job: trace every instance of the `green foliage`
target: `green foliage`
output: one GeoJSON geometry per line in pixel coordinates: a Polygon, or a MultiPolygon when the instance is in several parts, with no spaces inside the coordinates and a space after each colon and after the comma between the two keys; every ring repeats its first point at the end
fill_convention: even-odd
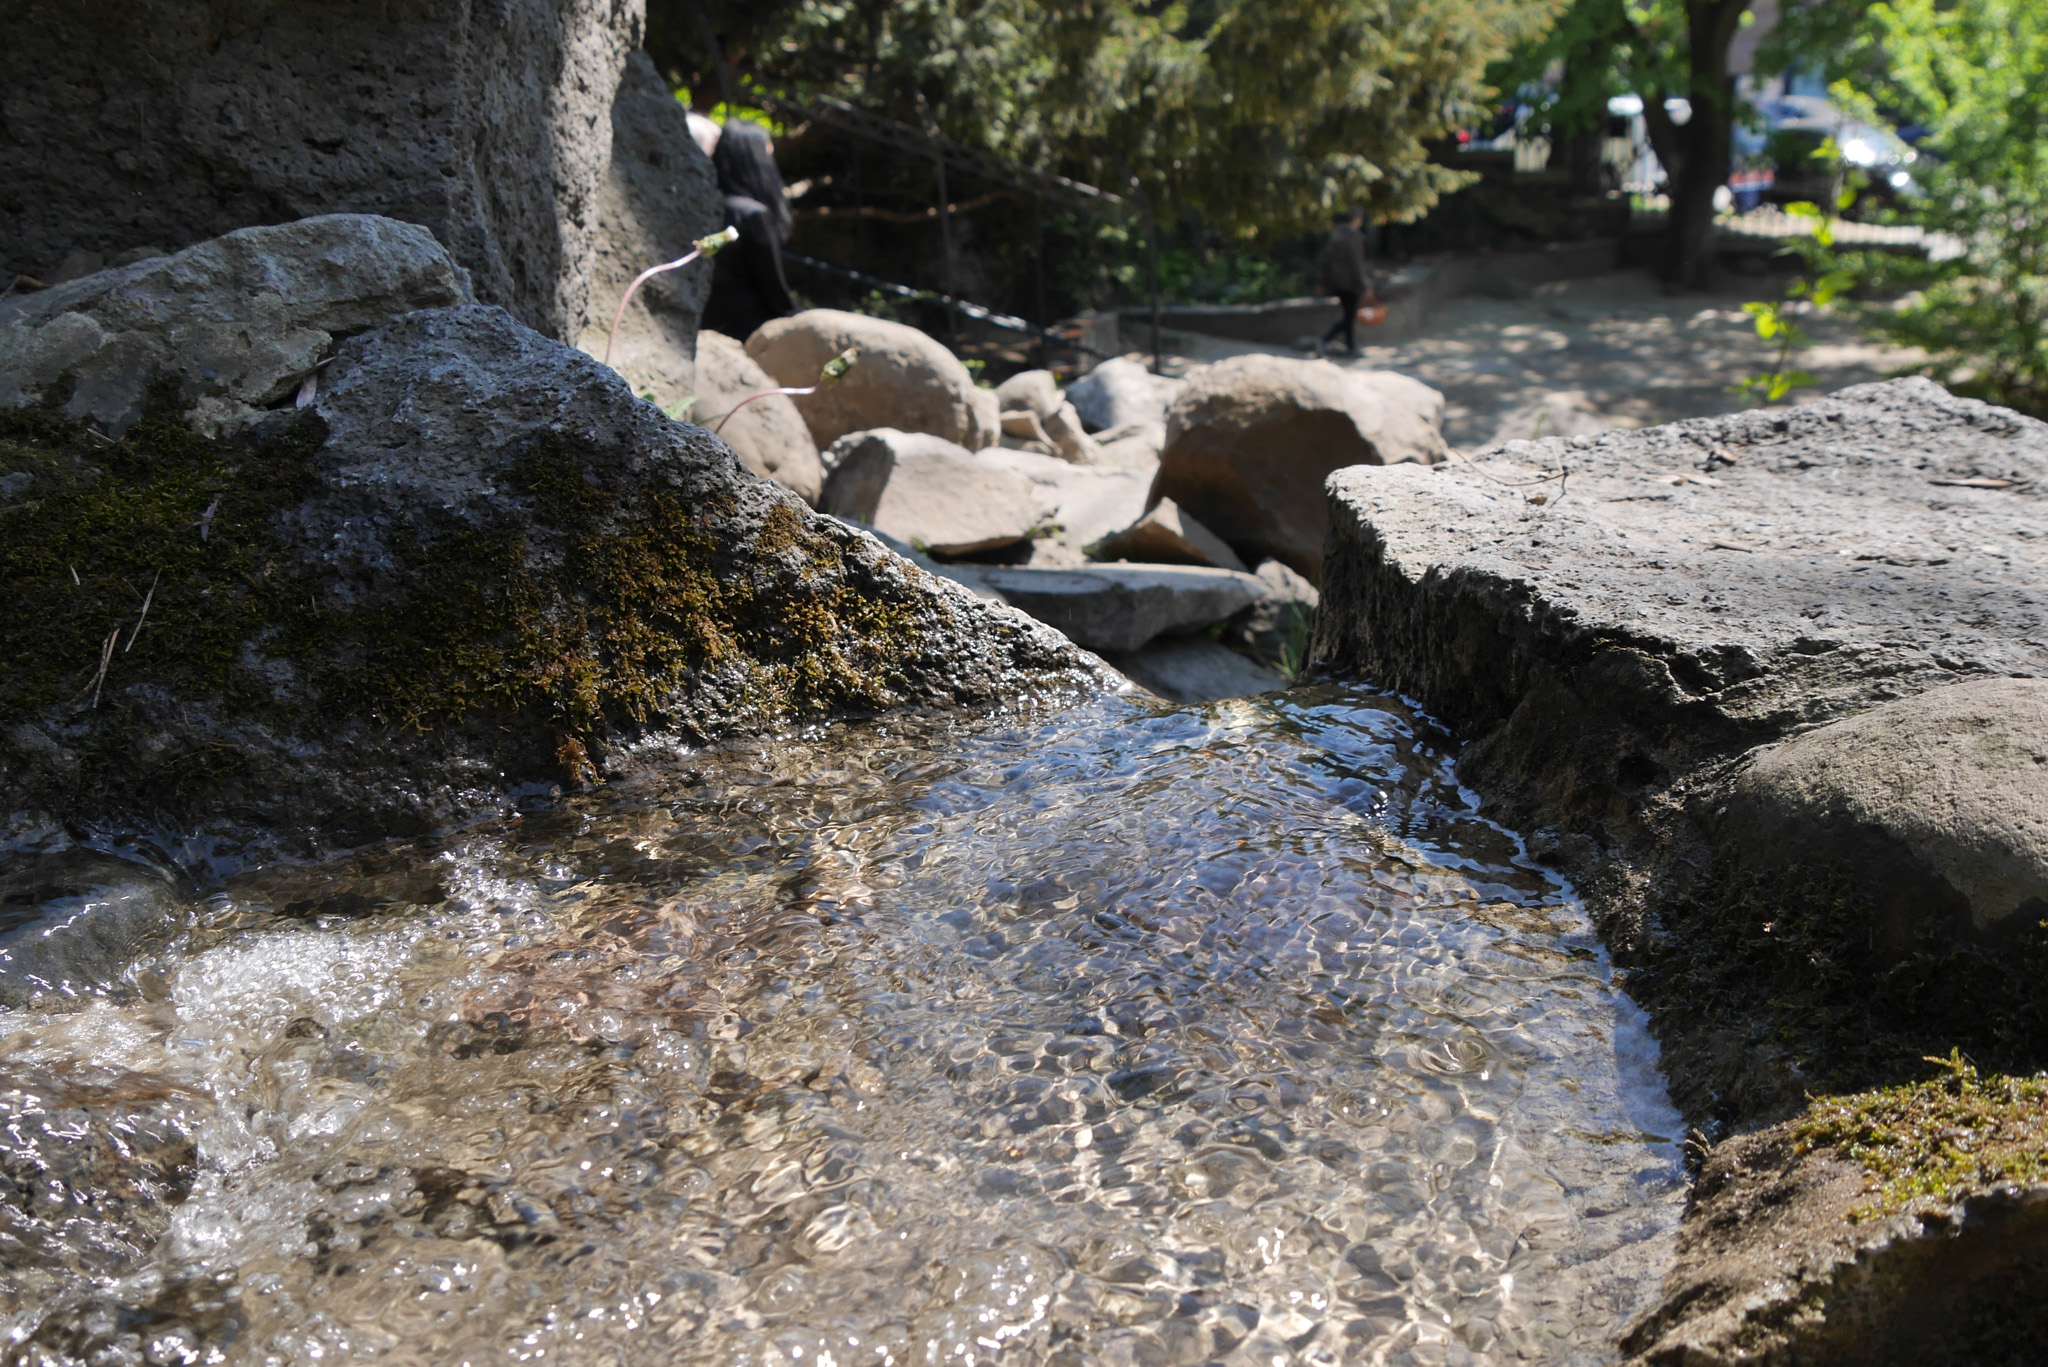
{"type": "Polygon", "coordinates": [[[2048,9],[2034,0],[1979,0],[1951,6],[1926,0],[1871,5],[1857,74],[1836,87],[1837,98],[1873,113],[1881,108],[1930,130],[1912,171],[1920,187],[1909,206],[1912,217],[1929,230],[1962,242],[1962,256],[1915,270],[1892,265],[1886,271],[1889,283],[1919,285],[1919,291],[1898,308],[1865,310],[1865,323],[1893,341],[1928,352],[1926,371],[1954,389],[2048,417],[2048,92],[2048,9]]]}
{"type": "MultiPolygon", "coordinates": [[[[1742,309],[1753,318],[1758,338],[1774,347],[1773,367],[1767,374],[1750,376],[1733,387],[1733,392],[1753,397],[1765,404],[1779,402],[1794,389],[1819,385],[1819,376],[1790,366],[1792,355],[1809,340],[1796,321],[1795,303],[1805,303],[1815,309],[1825,309],[1858,283],[1856,272],[1842,268],[1834,256],[1836,215],[1852,207],[1859,190],[1858,182],[1844,186],[1833,205],[1825,209],[1808,201],[1788,205],[1788,214],[1808,221],[1811,231],[1795,239],[1791,249],[1804,257],[1808,273],[1790,283],[1782,300],[1745,302],[1742,309]]],[[[1836,158],[1836,150],[1829,139],[1814,156],[1836,158]]]]}
{"type": "Polygon", "coordinates": [[[1292,682],[1301,682],[1311,662],[1310,646],[1313,633],[1314,615],[1311,609],[1298,601],[1288,604],[1288,618],[1276,663],[1277,671],[1292,682]]]}
{"type": "Polygon", "coordinates": [[[1546,81],[1559,68],[1564,75],[1554,102],[1539,117],[1557,133],[1572,135],[1596,128],[1609,97],[1629,90],[1641,96],[1647,136],[1670,180],[1669,247],[1659,265],[1666,278],[1691,288],[1707,284],[1713,272],[1713,196],[1729,172],[1732,129],[1738,113],[1729,66],[1730,47],[1739,30],[1753,21],[1749,0],[1573,0],[1558,24],[1491,74],[1502,85],[1546,81]],[[1665,105],[1670,97],[1685,97],[1692,111],[1683,125],[1673,120],[1665,105]]]}
{"type": "Polygon", "coordinates": [[[1929,1058],[1941,1075],[1928,1081],[1817,1101],[1795,1128],[1801,1149],[1829,1148],[1863,1165],[1875,1178],[1872,1203],[1852,1213],[1853,1218],[1874,1218],[1903,1211],[1932,1213],[1968,1194],[2005,1184],[2035,1185],[2048,1178],[2048,1077],[1983,1076],[1955,1050],[1946,1058],[1929,1058]]]}
{"type": "Polygon", "coordinates": [[[1160,289],[1163,299],[1193,303],[1245,304],[1310,293],[1307,264],[1283,261],[1270,252],[1226,249],[1201,250],[1178,247],[1161,250],[1159,260],[1160,289]]]}
{"type": "MultiPolygon", "coordinates": [[[[1666,96],[1683,96],[1700,102],[1725,100],[1719,92],[1694,89],[1690,48],[1694,30],[1693,11],[1718,7],[1700,0],[1573,0],[1555,21],[1489,70],[1487,78],[1505,90],[1541,83],[1561,70],[1562,76],[1539,115],[1554,133],[1566,135],[1591,131],[1601,126],[1609,98],[1632,92],[1644,97],[1647,114],[1654,122],[1666,96]]],[[[1737,24],[1744,27],[1753,19],[1745,10],[1737,24]]]]}
{"type": "Polygon", "coordinates": [[[880,290],[870,290],[866,295],[851,304],[851,311],[865,315],[891,321],[903,321],[897,296],[880,290]]]}
{"type": "Polygon", "coordinates": [[[1162,4],[1123,0],[805,0],[768,13],[744,38],[746,80],[797,96],[831,95],[1028,164],[1056,169],[1155,205],[1162,217],[1196,214],[1213,229],[1233,236],[1295,231],[1317,225],[1339,207],[1359,202],[1381,219],[1413,217],[1465,178],[1429,161],[1424,143],[1467,122],[1490,98],[1482,69],[1549,17],[1551,0],[1217,0],[1162,4]]]}

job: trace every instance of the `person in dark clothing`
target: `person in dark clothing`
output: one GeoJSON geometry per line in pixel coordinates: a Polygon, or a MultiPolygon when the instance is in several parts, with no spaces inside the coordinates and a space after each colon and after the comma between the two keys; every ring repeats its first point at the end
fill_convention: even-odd
{"type": "Polygon", "coordinates": [[[705,328],[744,341],[764,322],[799,311],[785,277],[781,249],[794,226],[770,139],[760,126],[734,119],[725,124],[712,159],[725,200],[727,225],[738,230],[738,240],[713,258],[713,284],[701,323],[705,328]]]}
{"type": "Polygon", "coordinates": [[[1366,245],[1363,229],[1364,214],[1362,209],[1352,209],[1334,218],[1335,227],[1324,249],[1318,264],[1316,293],[1336,296],[1342,314],[1316,345],[1318,356],[1341,331],[1347,354],[1356,354],[1355,328],[1357,311],[1362,300],[1373,295],[1371,275],[1366,265],[1366,245]]]}

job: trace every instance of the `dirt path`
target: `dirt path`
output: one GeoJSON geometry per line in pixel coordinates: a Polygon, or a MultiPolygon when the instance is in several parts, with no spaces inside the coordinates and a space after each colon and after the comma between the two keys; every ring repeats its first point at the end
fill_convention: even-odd
{"type": "MultiPolygon", "coordinates": [[[[1729,388],[1769,366],[1769,354],[1740,305],[1775,291],[1775,281],[1739,281],[1717,294],[1668,296],[1646,271],[1628,271],[1540,286],[1523,299],[1472,297],[1451,300],[1427,334],[1394,345],[1362,347],[1360,356],[1343,364],[1401,371],[1440,389],[1447,397],[1446,434],[1454,446],[1471,451],[1510,438],[1588,433],[1732,411],[1752,405],[1729,388]]],[[[1878,379],[1918,358],[1916,354],[1868,341],[1842,318],[1803,320],[1813,341],[1795,363],[1822,378],[1818,388],[1799,391],[1795,400],[1878,379]]],[[[1249,351],[1295,352],[1186,334],[1167,335],[1168,371],[1249,351]]]]}

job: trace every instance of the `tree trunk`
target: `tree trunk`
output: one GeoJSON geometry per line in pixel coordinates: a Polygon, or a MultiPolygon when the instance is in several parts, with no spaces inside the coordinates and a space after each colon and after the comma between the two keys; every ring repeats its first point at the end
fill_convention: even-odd
{"type": "Polygon", "coordinates": [[[1682,289],[1706,289],[1712,284],[1715,268],[1714,235],[1714,192],[1726,182],[1730,169],[1736,88],[1728,69],[1729,47],[1751,0],[1688,0],[1688,98],[1692,113],[1685,125],[1674,125],[1662,107],[1664,91],[1646,98],[1645,114],[1653,145],[1668,174],[1671,197],[1662,274],[1669,284],[1682,289]]]}

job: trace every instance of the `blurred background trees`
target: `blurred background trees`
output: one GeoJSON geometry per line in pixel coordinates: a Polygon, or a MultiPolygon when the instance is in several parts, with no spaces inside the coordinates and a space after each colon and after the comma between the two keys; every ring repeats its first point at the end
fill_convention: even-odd
{"type": "MultiPolygon", "coordinates": [[[[727,0],[650,0],[648,48],[680,93],[700,110],[743,109],[774,127],[785,176],[798,191],[794,251],[925,288],[944,289],[1038,322],[1145,298],[1154,280],[1171,300],[1234,303],[1304,293],[1331,212],[1361,204],[1394,247],[1411,252],[1476,245],[1460,224],[1500,236],[1504,215],[1469,174],[1489,157],[1455,154],[1461,130],[1498,131],[1503,117],[1532,117],[1550,144],[1550,179],[1561,184],[1532,240],[1576,224],[1582,237],[1626,230],[1628,203],[1594,223],[1613,176],[1601,163],[1615,98],[1639,100],[1649,142],[1669,179],[1665,237],[1650,258],[1675,287],[1700,288],[1714,274],[1716,199],[1731,175],[1731,138],[1760,122],[1729,74],[1730,45],[1755,18],[1747,0],[727,0]],[[835,100],[877,116],[904,136],[862,139],[829,114],[835,100]],[[1053,176],[1100,188],[1108,198],[1065,191],[1053,176]]],[[[2048,411],[2048,6],[2036,0],[1782,0],[1756,0],[1769,30],[1756,57],[1759,77],[1793,68],[1831,85],[1833,104],[1918,148],[1909,189],[1873,183],[1853,214],[1916,221],[1961,248],[1934,262],[1872,256],[1845,264],[1893,303],[1862,305],[1870,326],[1931,353],[1931,371],[1964,388],[2038,412],[2048,411]]],[[[915,310],[894,296],[797,264],[792,283],[818,301],[885,312],[915,310]]]]}
{"type": "Polygon", "coordinates": [[[876,273],[927,285],[939,260],[937,164],[837,135],[830,125],[774,113],[776,98],[804,108],[835,99],[996,157],[1102,188],[1122,203],[1094,203],[947,167],[946,202],[972,207],[954,219],[948,287],[1041,321],[1144,286],[1136,276],[1156,224],[1162,275],[1198,296],[1301,287],[1331,213],[1361,204],[1376,221],[1411,220],[1471,178],[1430,158],[1430,143],[1483,116],[1493,96],[1484,70],[1549,20],[1548,0],[1206,0],[1167,4],[1120,0],[651,0],[648,49],[698,109],[753,101],[772,111],[786,179],[803,185],[796,251],[876,262],[876,273]]]}

